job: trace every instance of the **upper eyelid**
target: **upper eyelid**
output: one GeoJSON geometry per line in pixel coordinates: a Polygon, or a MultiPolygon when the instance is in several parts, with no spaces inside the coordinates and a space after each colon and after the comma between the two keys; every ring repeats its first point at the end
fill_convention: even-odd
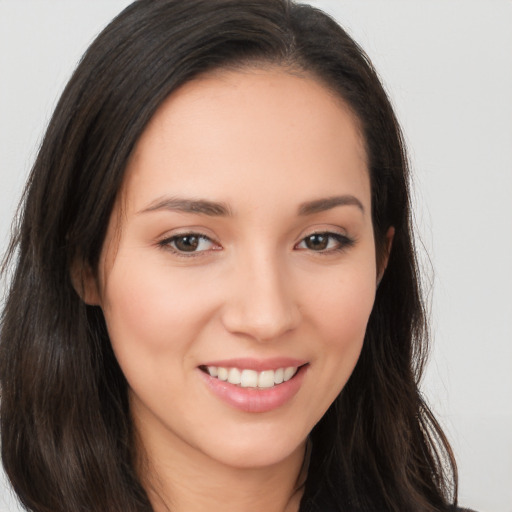
{"type": "Polygon", "coordinates": [[[341,228],[327,227],[323,228],[319,227],[321,228],[316,228],[310,231],[306,230],[301,233],[298,239],[298,243],[310,236],[317,235],[328,235],[342,237],[349,239],[352,238],[347,232],[347,230],[341,228]]]}
{"type": "Polygon", "coordinates": [[[156,242],[159,244],[166,242],[170,242],[177,239],[184,237],[191,236],[195,236],[199,238],[208,240],[215,244],[219,244],[219,242],[212,236],[200,231],[184,231],[182,232],[169,234],[165,234],[157,238],[156,242]]]}
{"type": "Polygon", "coordinates": [[[210,240],[215,243],[218,243],[215,236],[207,233],[199,228],[195,229],[184,228],[182,231],[180,230],[176,232],[173,231],[171,232],[168,231],[162,235],[158,236],[156,239],[158,243],[171,240],[182,237],[187,236],[196,236],[210,240]]]}
{"type": "Polygon", "coordinates": [[[311,231],[308,231],[307,234],[303,235],[302,238],[306,238],[313,235],[318,234],[332,235],[343,236],[348,236],[345,231],[344,229],[343,232],[336,230],[332,228],[318,228],[320,229],[315,229],[311,231]]]}
{"type": "Polygon", "coordinates": [[[343,239],[350,240],[354,237],[352,237],[345,233],[341,233],[333,231],[327,231],[317,230],[319,231],[314,231],[309,233],[305,235],[300,238],[298,243],[299,243],[312,236],[319,235],[323,235],[334,238],[339,239],[343,239]]]}

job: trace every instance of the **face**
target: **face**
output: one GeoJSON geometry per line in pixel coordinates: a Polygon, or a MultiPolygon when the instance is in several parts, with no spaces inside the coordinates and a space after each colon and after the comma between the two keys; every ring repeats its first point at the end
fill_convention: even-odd
{"type": "Polygon", "coordinates": [[[155,115],[139,141],[127,169],[125,180],[110,223],[97,277],[89,292],[89,301],[102,306],[115,354],[128,382],[133,418],[144,443],[235,467],[259,467],[275,464],[301,449],[308,434],[345,385],[359,357],[376,290],[375,249],[371,218],[370,185],[364,149],[356,120],[347,107],[313,79],[275,69],[220,72],[188,83],[170,96],[155,115]]]}

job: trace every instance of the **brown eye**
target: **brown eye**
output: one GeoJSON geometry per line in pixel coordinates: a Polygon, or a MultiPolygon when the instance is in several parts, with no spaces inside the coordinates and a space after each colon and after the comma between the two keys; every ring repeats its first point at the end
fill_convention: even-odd
{"type": "Polygon", "coordinates": [[[200,237],[193,235],[188,235],[184,236],[177,237],[172,241],[176,249],[183,252],[192,252],[196,251],[199,246],[200,241],[200,237]]]}
{"type": "Polygon", "coordinates": [[[352,246],[354,244],[354,240],[342,234],[329,232],[322,232],[318,233],[313,233],[303,239],[296,247],[297,249],[308,250],[315,252],[328,253],[339,251],[352,246]]]}
{"type": "Polygon", "coordinates": [[[185,233],[187,234],[178,235],[162,240],[159,244],[161,247],[171,249],[174,253],[187,254],[199,253],[211,250],[216,246],[211,239],[204,235],[196,233],[185,233]]]}
{"type": "Polygon", "coordinates": [[[314,234],[309,236],[304,239],[305,246],[309,249],[315,251],[320,251],[325,250],[328,246],[330,238],[330,235],[326,234],[314,234]]]}

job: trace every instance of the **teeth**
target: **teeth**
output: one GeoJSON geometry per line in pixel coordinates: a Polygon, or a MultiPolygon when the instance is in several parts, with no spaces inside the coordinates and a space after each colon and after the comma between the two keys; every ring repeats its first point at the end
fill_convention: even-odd
{"type": "Polygon", "coordinates": [[[257,372],[253,370],[248,370],[246,369],[242,371],[240,383],[241,387],[257,387],[258,379],[258,374],[257,372]]]}
{"type": "Polygon", "coordinates": [[[274,380],[275,384],[279,384],[283,382],[284,380],[284,369],[282,368],[278,368],[274,373],[274,380]]]}
{"type": "Polygon", "coordinates": [[[286,381],[290,380],[293,377],[297,370],[297,368],[293,367],[287,367],[284,371],[284,373],[283,380],[286,381]]]}
{"type": "Polygon", "coordinates": [[[270,370],[266,371],[261,371],[258,377],[258,387],[261,388],[269,388],[274,386],[274,376],[275,372],[272,370],[270,370]]]}
{"type": "Polygon", "coordinates": [[[241,382],[241,372],[236,368],[231,368],[228,372],[228,382],[229,382],[233,384],[240,384],[241,382]]]}
{"type": "Polygon", "coordinates": [[[250,369],[226,368],[222,367],[208,366],[206,369],[211,377],[215,377],[222,381],[226,381],[232,384],[243,387],[258,388],[264,389],[273,387],[289,380],[298,372],[298,367],[291,367],[281,368],[274,370],[266,370],[259,372],[250,369]]]}

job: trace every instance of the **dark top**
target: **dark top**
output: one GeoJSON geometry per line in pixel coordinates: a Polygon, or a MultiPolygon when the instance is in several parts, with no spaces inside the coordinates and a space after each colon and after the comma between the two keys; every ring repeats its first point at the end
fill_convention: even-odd
{"type": "MultiPolygon", "coordinates": [[[[333,501],[332,497],[324,490],[324,492],[321,492],[316,495],[313,502],[307,499],[307,503],[301,503],[300,507],[299,512],[342,512],[336,505],[333,501]]],[[[453,508],[453,512],[475,512],[474,510],[466,508],[456,507],[458,508],[453,508]]],[[[372,512],[382,512],[377,510],[376,510],[372,512]]]]}
{"type": "MultiPolygon", "coordinates": [[[[330,507],[324,508],[326,507],[321,507],[323,508],[316,508],[315,507],[314,512],[340,512],[339,509],[334,508],[330,507]]],[[[476,512],[471,509],[463,508],[458,508],[454,509],[454,512],[476,512]]],[[[376,511],[374,512],[378,512],[380,511],[376,511]]]]}

